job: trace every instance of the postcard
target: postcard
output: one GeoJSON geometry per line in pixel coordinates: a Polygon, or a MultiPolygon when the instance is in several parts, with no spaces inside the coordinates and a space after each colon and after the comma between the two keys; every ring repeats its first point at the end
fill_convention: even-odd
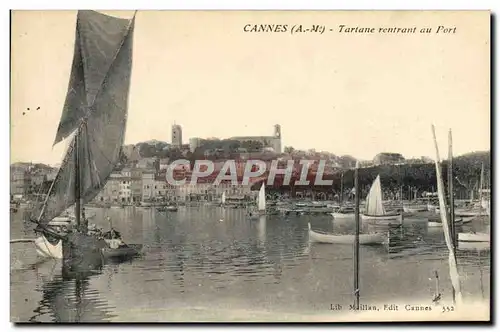
{"type": "Polygon", "coordinates": [[[487,11],[69,11],[12,11],[11,19],[10,286],[12,322],[82,323],[117,322],[304,322],[490,321],[491,292],[490,218],[491,176],[490,86],[491,14],[487,11]]]}

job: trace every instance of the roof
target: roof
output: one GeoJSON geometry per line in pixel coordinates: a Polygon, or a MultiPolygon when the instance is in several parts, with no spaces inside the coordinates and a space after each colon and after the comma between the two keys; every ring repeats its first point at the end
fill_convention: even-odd
{"type": "Polygon", "coordinates": [[[232,137],[228,139],[233,140],[269,140],[280,139],[274,136],[238,136],[236,137],[232,137]]]}

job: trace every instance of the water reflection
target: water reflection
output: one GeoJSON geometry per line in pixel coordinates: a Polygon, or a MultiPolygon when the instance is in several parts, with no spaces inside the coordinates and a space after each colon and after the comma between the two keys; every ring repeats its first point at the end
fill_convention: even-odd
{"type": "MultiPolygon", "coordinates": [[[[91,209],[96,216],[92,221],[104,228],[110,227],[105,220],[108,215],[127,243],[143,244],[143,256],[132,261],[114,265],[107,265],[97,275],[63,276],[60,268],[44,267],[45,273],[11,271],[12,316],[18,321],[73,321],[130,320],[153,319],[144,312],[154,313],[161,309],[182,308],[224,308],[303,312],[328,309],[331,303],[352,303],[353,249],[351,245],[309,244],[307,222],[315,229],[331,232],[354,232],[353,222],[332,222],[331,216],[264,216],[256,220],[248,220],[245,210],[201,207],[180,207],[178,212],[159,212],[154,209],[91,209]]],[[[364,302],[421,298],[425,302],[430,300],[435,290],[434,280],[430,280],[436,270],[442,278],[440,286],[444,295],[450,294],[451,285],[448,280],[448,266],[443,233],[427,227],[426,219],[405,220],[399,239],[401,248],[390,253],[383,246],[361,247],[361,297],[364,302]]],[[[465,295],[472,297],[489,297],[489,252],[468,249],[457,253],[465,295]]],[[[21,237],[30,230],[18,219],[12,221],[12,237],[21,237]]],[[[16,247],[12,250],[11,257],[30,250],[16,247]]],[[[364,225],[363,231],[376,230],[376,226],[364,225]]],[[[24,263],[19,266],[25,269],[27,256],[20,255],[24,263]]]]}
{"type": "Polygon", "coordinates": [[[60,262],[51,260],[38,265],[36,269],[37,278],[42,281],[36,289],[43,296],[36,307],[33,311],[33,315],[27,320],[30,322],[40,322],[47,321],[71,323],[72,322],[94,322],[109,321],[113,316],[107,307],[107,303],[101,298],[99,293],[90,286],[90,278],[99,274],[99,271],[90,271],[74,273],[69,273],[62,269],[60,262]]]}

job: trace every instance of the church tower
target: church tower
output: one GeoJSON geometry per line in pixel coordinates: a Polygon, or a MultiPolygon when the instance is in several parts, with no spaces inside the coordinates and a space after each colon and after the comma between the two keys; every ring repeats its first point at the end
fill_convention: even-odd
{"type": "Polygon", "coordinates": [[[281,146],[281,127],[279,124],[275,124],[277,125],[274,125],[274,141],[273,148],[275,152],[279,154],[282,153],[281,146]]]}

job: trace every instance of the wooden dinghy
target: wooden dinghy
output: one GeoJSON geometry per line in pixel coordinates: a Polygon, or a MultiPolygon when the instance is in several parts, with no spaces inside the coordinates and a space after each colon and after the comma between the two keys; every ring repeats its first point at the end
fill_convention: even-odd
{"type": "MultiPolygon", "coordinates": [[[[311,229],[310,223],[308,223],[309,233],[309,238],[310,242],[320,243],[341,244],[353,244],[355,240],[355,234],[337,235],[318,232],[311,229]]],[[[375,233],[371,234],[359,234],[359,241],[360,245],[375,245],[384,244],[386,241],[386,233],[375,233]]]]}
{"type": "Polygon", "coordinates": [[[355,217],[355,213],[353,208],[340,207],[340,208],[335,209],[331,214],[333,218],[337,220],[348,219],[354,219],[355,217]]]}
{"type": "Polygon", "coordinates": [[[104,248],[102,249],[103,257],[106,259],[125,259],[134,257],[140,254],[141,248],[142,250],[142,245],[131,245],[123,244],[115,248],[107,247],[109,248],[104,248]]]}
{"type": "Polygon", "coordinates": [[[490,250],[490,242],[469,242],[459,241],[458,244],[458,249],[464,251],[477,251],[490,250]]]}
{"type": "MultiPolygon", "coordinates": [[[[443,226],[441,220],[441,218],[437,217],[435,218],[429,218],[428,221],[428,227],[441,227],[443,226]]],[[[462,225],[471,221],[465,221],[461,218],[455,218],[455,225],[462,225]]]]}
{"type": "Polygon", "coordinates": [[[411,205],[408,206],[406,205],[403,206],[403,211],[406,213],[416,213],[421,212],[428,211],[428,210],[427,206],[411,205]]]}
{"type": "Polygon", "coordinates": [[[471,232],[467,233],[458,233],[458,241],[461,242],[490,242],[490,234],[488,233],[478,233],[471,232]]]}

